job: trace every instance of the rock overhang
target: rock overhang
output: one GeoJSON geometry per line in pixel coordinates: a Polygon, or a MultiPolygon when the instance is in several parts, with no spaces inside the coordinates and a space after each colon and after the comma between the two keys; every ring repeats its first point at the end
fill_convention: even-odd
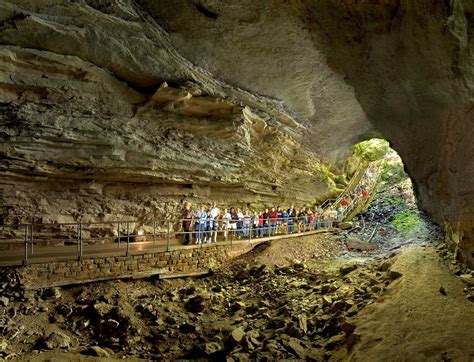
{"type": "MultiPolygon", "coordinates": [[[[18,54],[35,51],[39,53],[33,64],[46,55],[50,64],[56,56],[67,57],[68,66],[81,61],[102,78],[96,83],[109,83],[100,96],[87,88],[64,89],[66,94],[75,93],[76,113],[88,106],[78,100],[80,92],[92,94],[90,102],[102,107],[110,122],[115,122],[119,128],[133,122],[124,119],[117,123],[117,114],[145,115],[139,104],[150,102],[164,80],[178,87],[191,80],[204,95],[235,102],[237,106],[251,110],[253,126],[249,128],[244,116],[208,129],[208,133],[229,141],[235,137],[247,146],[249,160],[259,151],[254,148],[258,140],[271,145],[285,144],[279,171],[272,163],[270,154],[241,178],[226,175],[240,173],[239,161],[225,149],[213,149],[216,158],[225,158],[227,166],[203,167],[195,180],[205,184],[210,176],[224,177],[220,186],[226,183],[243,184],[247,178],[256,180],[257,187],[275,182],[285,188],[296,184],[278,181],[277,173],[285,172],[294,173],[301,184],[310,184],[314,178],[304,178],[318,167],[316,161],[293,167],[303,158],[293,150],[300,143],[315,158],[341,165],[352,145],[376,132],[389,140],[405,161],[407,170],[414,181],[422,207],[449,231],[460,250],[460,258],[472,262],[473,181],[474,165],[469,160],[474,154],[472,135],[474,122],[473,107],[473,4],[469,1],[455,1],[448,5],[426,1],[401,3],[394,1],[379,4],[321,1],[296,1],[278,5],[271,1],[241,1],[231,4],[208,0],[197,3],[182,0],[153,2],[142,0],[125,4],[116,1],[98,2],[90,0],[83,3],[53,4],[47,1],[24,2],[8,1],[2,4],[4,27],[0,33],[0,41],[18,54]],[[122,89],[120,106],[108,107],[118,89],[122,89]],[[252,176],[258,169],[262,176],[252,176]]],[[[169,128],[167,134],[146,141],[123,139],[114,134],[112,148],[136,142],[136,149],[123,152],[124,163],[143,158],[142,148],[152,159],[143,161],[152,168],[143,172],[157,173],[167,180],[180,173],[165,156],[167,149],[197,141],[197,150],[213,140],[203,134],[210,121],[193,121],[196,133],[188,143],[181,129],[170,130],[176,125],[185,124],[186,120],[165,116],[159,112],[144,116],[147,125],[157,119],[170,118],[165,122],[157,122],[160,128],[169,128]],[[162,144],[160,153],[145,144],[162,144]]],[[[35,80],[27,91],[24,85],[12,84],[10,74],[24,82],[10,61],[4,62],[2,87],[10,96],[12,88],[23,87],[21,94],[25,103],[59,102],[48,95],[58,86],[51,84],[40,92],[35,80]]],[[[117,160],[117,149],[110,162],[96,149],[89,157],[102,159],[101,170],[117,160]]],[[[51,79],[52,73],[43,61],[40,71],[51,79]]],[[[195,160],[197,156],[191,153],[182,157],[185,161],[195,160]]],[[[119,180],[122,167],[116,165],[115,180],[119,180]]],[[[51,113],[50,117],[58,120],[69,116],[51,113]]],[[[275,196],[270,189],[262,199],[269,200],[275,196]]],[[[329,195],[327,188],[318,186],[319,193],[329,195]]],[[[15,132],[16,125],[8,125],[8,132],[15,132]]],[[[81,160],[77,166],[87,167],[87,161],[81,160]]],[[[3,102],[13,102],[4,93],[3,102]]],[[[141,181],[139,175],[127,181],[141,181]]],[[[134,129],[140,128],[141,121],[134,124],[134,129]]],[[[239,155],[246,149],[237,147],[239,155]]]]}

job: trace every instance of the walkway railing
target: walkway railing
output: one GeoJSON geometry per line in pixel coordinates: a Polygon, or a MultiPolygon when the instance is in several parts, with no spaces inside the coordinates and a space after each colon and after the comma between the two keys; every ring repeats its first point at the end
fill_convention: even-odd
{"type": "Polygon", "coordinates": [[[80,260],[85,257],[98,257],[105,254],[129,256],[132,253],[163,252],[192,246],[198,249],[211,244],[229,245],[241,241],[263,241],[277,237],[295,234],[301,235],[310,234],[316,231],[329,231],[333,226],[333,220],[316,219],[311,223],[306,218],[288,218],[270,219],[262,225],[255,226],[252,220],[245,219],[241,221],[213,220],[212,224],[206,223],[197,223],[188,231],[178,230],[177,226],[190,221],[185,219],[163,220],[157,220],[141,223],[134,221],[125,221],[43,224],[27,224],[3,226],[3,231],[7,228],[24,231],[24,238],[11,240],[2,244],[12,246],[9,250],[4,250],[0,256],[0,265],[16,265],[20,260],[23,265],[33,262],[43,262],[75,259],[80,260]],[[100,232],[110,232],[110,235],[102,236],[92,235],[96,226],[108,226],[108,229],[101,229],[100,232]],[[51,228],[56,229],[56,236],[51,236],[51,228]],[[183,240],[189,239],[189,246],[183,245],[183,240]]]}
{"type": "Polygon", "coordinates": [[[342,220],[347,221],[351,219],[362,209],[366,207],[374,195],[381,176],[381,172],[384,160],[384,159],[376,161],[370,163],[363,173],[363,175],[358,181],[364,181],[364,190],[368,193],[364,197],[357,188],[359,184],[352,189],[347,191],[343,196],[341,193],[339,200],[334,203],[332,207],[335,209],[340,206],[340,204],[344,198],[351,199],[350,203],[345,207],[343,213],[340,218],[342,220]]]}
{"type": "MultiPolygon", "coordinates": [[[[198,247],[208,244],[231,244],[238,240],[254,240],[296,233],[303,235],[318,231],[329,231],[337,220],[331,215],[326,213],[315,217],[312,222],[308,216],[270,219],[262,225],[255,225],[253,218],[234,221],[220,219],[194,224],[189,231],[181,231],[184,219],[165,219],[145,221],[130,220],[95,222],[65,223],[32,223],[0,226],[0,247],[9,247],[0,254],[0,266],[20,261],[25,266],[33,258],[42,262],[67,258],[74,258],[80,260],[86,255],[91,258],[95,255],[120,252],[128,256],[132,251],[144,253],[149,250],[169,251],[181,247],[184,238],[198,247]]],[[[360,166],[345,189],[337,198],[326,203],[326,208],[336,209],[344,198],[351,197],[351,201],[338,220],[343,221],[368,200],[374,192],[379,179],[383,160],[360,166]],[[354,198],[350,196],[362,181],[365,183],[368,194],[364,199],[358,192],[354,198]]]]}

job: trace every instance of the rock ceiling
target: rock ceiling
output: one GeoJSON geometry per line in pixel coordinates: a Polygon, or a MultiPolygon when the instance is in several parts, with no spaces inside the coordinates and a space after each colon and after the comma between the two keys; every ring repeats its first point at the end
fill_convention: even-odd
{"type": "Polygon", "coordinates": [[[184,198],[207,199],[245,203],[312,202],[332,195],[351,145],[374,134],[387,138],[401,155],[416,186],[422,207],[448,230],[460,249],[460,257],[468,261],[474,248],[474,178],[473,35],[474,1],[456,0],[449,2],[389,0],[376,5],[366,1],[252,0],[227,1],[205,0],[96,0],[74,1],[46,0],[9,0],[0,2],[0,41],[1,173],[3,217],[7,221],[29,213],[49,215],[51,219],[108,214],[141,216],[174,210],[184,198]]]}

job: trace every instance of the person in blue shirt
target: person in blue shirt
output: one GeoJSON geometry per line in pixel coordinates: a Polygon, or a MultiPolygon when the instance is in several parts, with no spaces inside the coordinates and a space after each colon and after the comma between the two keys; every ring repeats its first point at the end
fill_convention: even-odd
{"type": "Polygon", "coordinates": [[[282,221],[281,219],[282,225],[282,229],[285,230],[285,233],[288,234],[288,215],[289,215],[287,210],[283,210],[282,212],[281,210],[281,215],[282,221]]]}
{"type": "Polygon", "coordinates": [[[196,211],[194,217],[194,234],[195,244],[200,244],[201,242],[201,226],[200,222],[203,208],[202,207],[196,211]]]}
{"type": "Polygon", "coordinates": [[[206,242],[207,226],[207,213],[204,208],[205,207],[201,207],[200,229],[200,238],[202,243],[206,242]]]}
{"type": "Polygon", "coordinates": [[[296,209],[295,211],[293,204],[288,211],[288,233],[290,233],[290,234],[294,232],[294,226],[296,215],[296,209]]]}

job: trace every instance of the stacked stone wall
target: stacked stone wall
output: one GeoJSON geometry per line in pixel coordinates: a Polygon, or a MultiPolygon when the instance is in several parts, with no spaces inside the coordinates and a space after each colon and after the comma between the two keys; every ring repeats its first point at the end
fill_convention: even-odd
{"type": "Polygon", "coordinates": [[[16,268],[24,289],[35,289],[47,287],[123,278],[141,278],[153,275],[168,276],[175,274],[183,274],[204,273],[223,264],[231,259],[244,254],[253,249],[257,243],[239,242],[233,245],[207,245],[201,248],[192,247],[163,252],[146,253],[139,255],[86,258],[79,261],[69,261],[51,262],[39,264],[32,264],[16,268]]]}

